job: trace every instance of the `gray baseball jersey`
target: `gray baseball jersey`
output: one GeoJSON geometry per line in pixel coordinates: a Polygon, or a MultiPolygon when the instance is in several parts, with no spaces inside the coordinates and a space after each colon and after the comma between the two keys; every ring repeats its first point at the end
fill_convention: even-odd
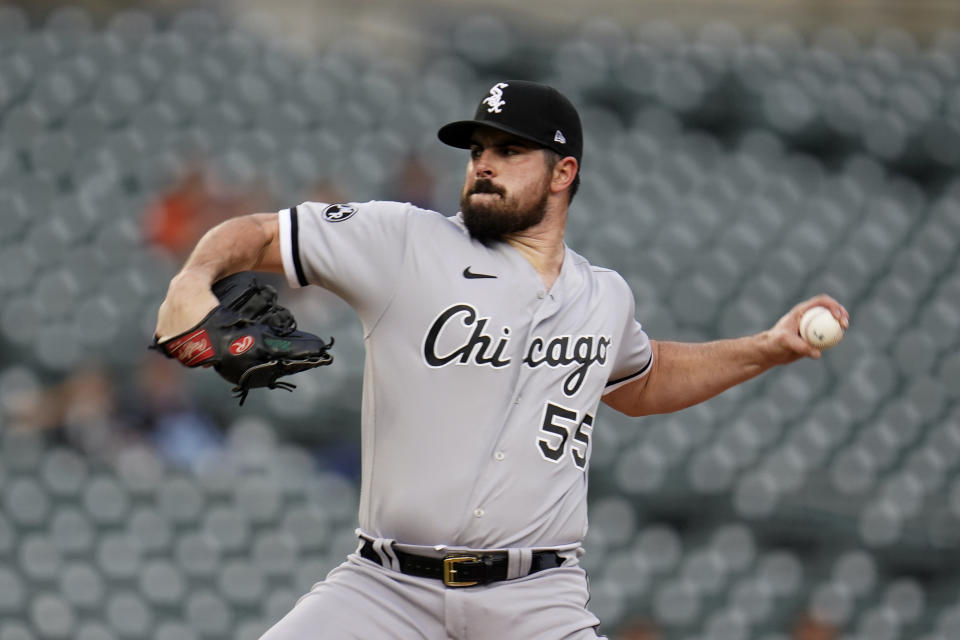
{"type": "Polygon", "coordinates": [[[634,317],[633,293],[617,272],[593,266],[567,247],[560,275],[549,292],[529,262],[508,243],[483,244],[472,239],[460,219],[394,202],[328,204],[308,202],[279,213],[281,248],[285,273],[292,287],[316,284],[335,292],[355,309],[363,325],[366,350],[362,414],[362,478],[359,525],[368,535],[416,545],[447,545],[481,549],[563,546],[582,541],[587,529],[587,477],[595,415],[602,395],[647,373],[653,360],[649,339],[634,317]]]}

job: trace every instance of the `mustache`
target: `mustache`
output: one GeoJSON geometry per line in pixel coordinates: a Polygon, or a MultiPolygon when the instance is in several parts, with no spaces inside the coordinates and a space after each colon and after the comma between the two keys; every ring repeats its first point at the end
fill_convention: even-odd
{"type": "Polygon", "coordinates": [[[505,196],[505,189],[495,184],[489,179],[482,178],[477,180],[476,180],[468,195],[479,193],[490,193],[505,196]]]}

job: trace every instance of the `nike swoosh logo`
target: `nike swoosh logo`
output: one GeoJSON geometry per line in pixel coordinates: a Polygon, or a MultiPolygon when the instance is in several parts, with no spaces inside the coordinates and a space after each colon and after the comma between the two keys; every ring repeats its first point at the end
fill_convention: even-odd
{"type": "Polygon", "coordinates": [[[490,278],[494,279],[499,276],[480,273],[476,273],[472,271],[470,266],[467,266],[464,270],[462,274],[464,278],[469,279],[483,279],[490,278]]]}

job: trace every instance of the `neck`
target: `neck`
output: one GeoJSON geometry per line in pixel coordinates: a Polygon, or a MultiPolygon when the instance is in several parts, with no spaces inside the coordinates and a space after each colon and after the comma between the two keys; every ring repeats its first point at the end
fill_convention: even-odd
{"type": "Polygon", "coordinates": [[[559,276],[565,255],[565,248],[563,243],[566,211],[561,212],[548,210],[544,220],[535,226],[518,233],[508,235],[505,240],[526,258],[540,276],[548,292],[559,276]]]}

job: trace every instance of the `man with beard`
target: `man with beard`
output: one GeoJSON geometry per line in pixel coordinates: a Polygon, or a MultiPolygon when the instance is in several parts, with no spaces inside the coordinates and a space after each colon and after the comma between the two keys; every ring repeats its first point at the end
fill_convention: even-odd
{"type": "Polygon", "coordinates": [[[797,305],[766,332],[742,338],[694,344],[650,340],[634,316],[634,297],[622,276],[591,264],[564,244],[565,217],[578,184],[582,150],[581,124],[575,107],[553,87],[511,80],[495,84],[481,101],[473,119],[447,124],[437,134],[444,143],[469,150],[460,214],[450,217],[402,203],[304,203],[276,213],[238,217],[208,231],[172,283],[158,315],[158,336],[170,337],[196,324],[216,303],[210,283],[239,270],[284,272],[291,286],[319,285],[338,294],[356,310],[363,325],[366,350],[362,420],[362,472],[357,550],[305,595],[264,637],[269,640],[316,638],[399,639],[596,639],[598,620],[587,608],[588,585],[579,561],[587,525],[587,475],[596,413],[601,399],[615,409],[634,416],[674,411],[696,404],[777,365],[821,355],[798,335],[798,321],[805,309],[826,304],[846,327],[848,314],[835,300],[822,295],[797,305]]]}

